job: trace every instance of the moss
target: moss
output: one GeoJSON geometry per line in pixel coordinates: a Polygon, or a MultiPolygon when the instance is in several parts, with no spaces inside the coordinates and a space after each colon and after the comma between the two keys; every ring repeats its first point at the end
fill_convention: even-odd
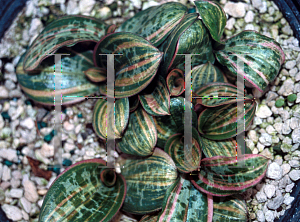
{"type": "Polygon", "coordinates": [[[297,95],[295,94],[290,94],[287,98],[287,100],[291,103],[292,103],[297,99],[297,95]]]}
{"type": "Polygon", "coordinates": [[[277,101],[276,99],[275,105],[278,109],[279,108],[285,105],[285,103],[284,99],[278,99],[277,101]]]}

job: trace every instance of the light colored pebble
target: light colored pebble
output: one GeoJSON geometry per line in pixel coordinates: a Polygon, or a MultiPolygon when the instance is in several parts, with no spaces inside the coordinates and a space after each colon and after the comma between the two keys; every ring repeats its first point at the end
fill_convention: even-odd
{"type": "Polygon", "coordinates": [[[245,16],[245,18],[244,18],[246,23],[250,23],[253,22],[254,18],[254,14],[255,15],[252,11],[248,11],[245,16]]]}
{"type": "Polygon", "coordinates": [[[267,197],[264,192],[260,191],[261,192],[257,192],[257,194],[255,196],[258,202],[261,203],[266,202],[267,201],[267,197]]]}
{"type": "Polygon", "coordinates": [[[300,170],[291,170],[293,171],[289,172],[289,174],[288,174],[291,180],[296,181],[299,179],[300,179],[300,170]]]}
{"type": "Polygon", "coordinates": [[[292,184],[287,185],[285,189],[286,192],[288,192],[292,191],[292,187],[293,188],[295,184],[294,183],[290,183],[292,184]]]}
{"type": "Polygon", "coordinates": [[[262,104],[260,105],[259,105],[255,115],[258,117],[264,119],[262,118],[266,118],[272,115],[272,111],[270,109],[267,105],[262,104]]]}
{"type": "Polygon", "coordinates": [[[274,221],[274,216],[273,211],[268,210],[265,214],[265,217],[266,221],[270,222],[274,221]]]}
{"type": "Polygon", "coordinates": [[[20,211],[22,212],[22,216],[25,221],[29,221],[29,216],[24,210],[20,211]]]}
{"type": "Polygon", "coordinates": [[[4,165],[2,172],[2,181],[9,181],[11,178],[11,170],[8,166],[4,165]]]}
{"type": "Polygon", "coordinates": [[[269,199],[273,197],[275,194],[276,187],[274,185],[268,184],[264,186],[264,191],[266,195],[269,199]]]}
{"type": "Polygon", "coordinates": [[[292,137],[293,143],[298,144],[296,143],[300,143],[300,128],[296,128],[298,129],[294,129],[292,133],[292,137]]]}
{"type": "Polygon", "coordinates": [[[2,207],[3,210],[8,218],[14,221],[19,221],[23,218],[21,210],[17,207],[16,206],[12,206],[7,204],[4,204],[2,207]]]}
{"type": "Polygon", "coordinates": [[[289,164],[285,163],[281,165],[283,176],[287,174],[287,172],[288,174],[291,168],[291,166],[289,164]]]}
{"type": "Polygon", "coordinates": [[[9,195],[11,196],[9,197],[16,198],[21,198],[23,195],[23,189],[11,189],[9,195]]]}
{"type": "Polygon", "coordinates": [[[4,86],[0,86],[0,99],[4,99],[9,98],[9,93],[8,89],[4,86]]]}
{"type": "Polygon", "coordinates": [[[231,18],[227,20],[225,28],[229,30],[232,30],[234,26],[235,22],[236,24],[236,19],[233,17],[231,17],[231,18]]]}
{"type": "Polygon", "coordinates": [[[265,221],[265,217],[263,211],[259,210],[256,212],[257,220],[260,222],[264,222],[265,221]]]}
{"type": "Polygon", "coordinates": [[[25,190],[25,194],[24,195],[27,200],[33,203],[35,203],[38,199],[39,196],[38,195],[37,190],[35,185],[32,181],[28,180],[26,181],[25,181],[23,185],[25,190]]]}
{"type": "Polygon", "coordinates": [[[68,131],[72,131],[74,129],[74,125],[69,122],[70,121],[65,121],[63,124],[64,129],[68,131]]]}
{"type": "Polygon", "coordinates": [[[282,170],[280,166],[280,165],[275,162],[271,163],[268,167],[268,169],[266,175],[266,176],[271,179],[278,180],[282,178],[282,170]]]}
{"type": "Polygon", "coordinates": [[[30,130],[34,128],[35,126],[35,124],[32,118],[29,117],[25,119],[20,122],[20,126],[21,126],[30,130]]]}
{"type": "Polygon", "coordinates": [[[16,162],[18,161],[18,157],[16,151],[17,150],[11,149],[1,149],[0,156],[2,158],[6,159],[10,161],[16,162]]]}

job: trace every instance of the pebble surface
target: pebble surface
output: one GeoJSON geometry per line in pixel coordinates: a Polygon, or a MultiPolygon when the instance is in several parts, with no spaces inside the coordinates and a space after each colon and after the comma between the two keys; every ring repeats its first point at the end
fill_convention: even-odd
{"type": "MultiPolygon", "coordinates": [[[[16,79],[15,68],[20,56],[43,28],[43,22],[49,14],[55,14],[51,5],[55,4],[60,11],[65,14],[75,14],[92,15],[98,18],[105,19],[107,24],[120,24],[142,9],[157,5],[168,1],[144,1],[140,0],[120,1],[107,0],[102,1],[74,0],[28,0],[24,13],[20,14],[0,42],[0,70],[4,70],[4,79],[0,86],[0,159],[0,204],[9,219],[16,221],[38,221],[38,214],[47,190],[56,177],[54,171],[49,181],[42,178],[34,177],[30,171],[28,160],[24,155],[40,160],[43,168],[47,168],[47,164],[51,163],[54,150],[53,140],[49,142],[44,142],[44,137],[50,134],[53,129],[54,112],[25,103],[27,98],[21,91],[16,79]],[[38,130],[35,120],[45,122],[49,125],[38,130]],[[20,155],[17,150],[20,144],[25,144],[20,155]],[[110,7],[113,2],[117,2],[117,8],[110,7]],[[20,27],[20,19],[27,20],[20,27]],[[9,166],[8,162],[4,163],[5,159],[13,164],[9,166]],[[7,62],[3,58],[12,58],[7,62]]],[[[228,17],[224,36],[228,38],[244,30],[255,30],[267,36],[274,38],[282,47],[286,56],[286,61],[276,80],[270,86],[270,90],[262,96],[253,90],[252,94],[260,96],[258,107],[252,127],[247,133],[246,142],[252,152],[260,154],[269,158],[270,162],[266,177],[263,181],[248,192],[249,196],[246,200],[252,221],[271,221],[283,214],[295,198],[290,196],[295,182],[300,179],[299,161],[300,157],[299,145],[300,141],[300,49],[298,40],[293,37],[292,31],[275,4],[271,1],[255,0],[236,3],[226,0],[220,0],[228,17]],[[289,102],[287,97],[293,93],[298,97],[294,102],[289,102]],[[275,102],[281,98],[285,103],[277,108],[275,102]],[[259,26],[264,23],[269,24],[259,26]]],[[[88,125],[91,121],[91,110],[96,100],[88,100],[66,109],[63,115],[63,157],[69,159],[73,163],[85,159],[107,156],[103,145],[99,142],[96,135],[90,131],[88,125]],[[84,117],[78,118],[79,113],[84,117]]],[[[121,221],[137,221],[124,215],[118,214],[121,221]]],[[[180,2],[192,6],[192,1],[178,1],[180,2]]]]}

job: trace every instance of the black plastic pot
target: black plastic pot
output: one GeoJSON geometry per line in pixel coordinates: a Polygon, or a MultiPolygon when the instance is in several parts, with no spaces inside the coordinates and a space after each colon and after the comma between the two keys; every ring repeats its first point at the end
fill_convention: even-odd
{"type": "MultiPolygon", "coordinates": [[[[283,14],[286,19],[290,25],[296,37],[300,43],[300,0],[273,0],[283,14]]],[[[10,26],[14,19],[20,11],[24,7],[27,0],[0,0],[0,39],[3,37],[4,33],[10,26]]],[[[296,199],[292,203],[292,207],[285,212],[285,215],[280,218],[275,220],[275,222],[296,222],[300,221],[300,179],[295,185],[291,194],[296,199]]],[[[4,222],[9,221],[6,217],[2,211],[0,206],[0,222],[4,222]]]]}

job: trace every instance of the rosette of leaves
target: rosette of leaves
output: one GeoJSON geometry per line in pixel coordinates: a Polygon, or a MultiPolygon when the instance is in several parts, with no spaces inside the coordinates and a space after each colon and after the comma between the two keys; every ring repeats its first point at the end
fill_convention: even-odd
{"type": "Polygon", "coordinates": [[[104,23],[89,17],[75,16],[64,17],[46,27],[29,48],[18,65],[17,72],[20,85],[28,96],[39,103],[49,99],[43,104],[51,104],[51,85],[54,79],[39,77],[38,73],[33,79],[32,72],[45,73],[42,61],[46,58],[45,54],[53,53],[62,47],[69,51],[74,44],[84,41],[96,42],[93,52],[93,62],[88,64],[90,51],[79,53],[71,58],[77,65],[73,72],[62,69],[62,76],[69,80],[64,92],[83,95],[80,80],[76,88],[72,82],[85,76],[91,90],[95,85],[103,96],[109,95],[106,80],[109,75],[115,75],[114,89],[114,113],[108,106],[106,99],[100,99],[96,102],[93,113],[93,127],[96,134],[104,141],[113,138],[107,133],[108,125],[112,125],[116,148],[121,155],[118,160],[121,170],[121,174],[107,167],[105,161],[99,159],[85,160],[70,166],[54,181],[45,198],[41,210],[40,221],[109,221],[120,210],[133,214],[143,215],[140,221],[247,221],[247,208],[244,200],[240,198],[239,194],[256,185],[265,175],[269,160],[261,155],[254,154],[234,137],[250,127],[254,116],[256,103],[255,98],[227,81],[242,75],[249,84],[262,90],[276,77],[284,60],[284,55],[278,43],[272,39],[251,31],[245,31],[229,39],[221,40],[227,19],[225,13],[218,3],[210,1],[195,1],[198,13],[187,13],[187,7],[177,2],[172,2],[152,7],[138,13],[119,27],[107,27],[104,23]],[[192,77],[192,94],[194,98],[191,110],[186,109],[183,93],[187,89],[185,81],[189,73],[192,77]],[[190,112],[192,119],[190,124],[192,144],[185,146],[185,112],[190,112]],[[193,54],[191,72],[186,74],[183,54],[193,54]],[[108,58],[105,54],[114,54],[114,73],[108,73],[108,58]]]}

